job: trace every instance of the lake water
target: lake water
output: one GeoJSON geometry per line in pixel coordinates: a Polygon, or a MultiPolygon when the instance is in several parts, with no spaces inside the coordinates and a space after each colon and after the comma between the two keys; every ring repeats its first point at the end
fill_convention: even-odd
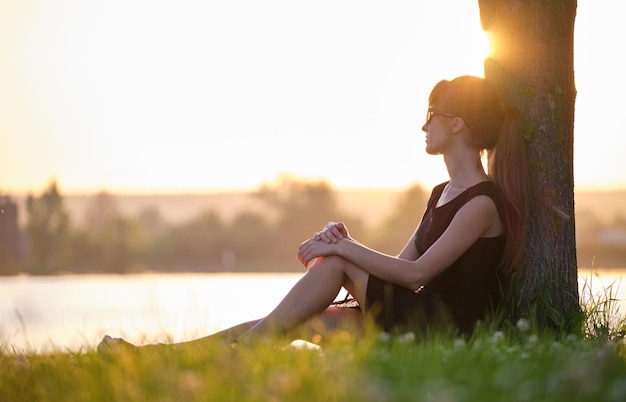
{"type": "MultiPolygon", "coordinates": [[[[148,274],[117,276],[113,275],[93,275],[41,277],[21,276],[0,278],[0,344],[22,351],[79,350],[95,347],[103,335],[122,336],[135,343],[188,340],[207,335],[235,324],[264,316],[274,307],[302,274],[231,274],[213,273],[209,274],[148,274]]],[[[614,295],[620,300],[620,312],[626,313],[626,285],[620,286],[621,278],[626,270],[607,270],[595,269],[592,276],[589,270],[581,270],[579,284],[582,289],[584,283],[591,284],[593,293],[602,293],[606,287],[613,285],[614,295]]],[[[345,292],[341,292],[339,297],[345,296],[345,292]]]]}

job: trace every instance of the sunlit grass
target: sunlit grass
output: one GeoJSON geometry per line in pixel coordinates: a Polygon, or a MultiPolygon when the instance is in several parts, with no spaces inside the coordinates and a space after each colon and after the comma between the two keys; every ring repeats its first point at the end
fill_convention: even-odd
{"type": "Polygon", "coordinates": [[[371,401],[424,400],[444,401],[555,400],[581,401],[586,400],[621,401],[626,398],[626,351],[624,343],[618,340],[608,342],[604,337],[589,339],[577,335],[559,336],[536,333],[528,322],[522,322],[499,331],[486,324],[472,338],[438,337],[419,342],[411,333],[392,336],[384,333],[358,338],[345,331],[327,340],[322,348],[311,349],[289,346],[289,339],[276,339],[252,346],[230,347],[216,343],[177,352],[168,349],[137,353],[122,352],[105,355],[98,354],[91,347],[80,353],[21,354],[13,352],[4,347],[0,353],[0,400],[5,401],[100,401],[194,400],[228,401],[305,400],[348,400],[371,401]]]}
{"type": "Polygon", "coordinates": [[[613,295],[614,287],[595,294],[583,292],[582,297],[586,322],[579,334],[558,334],[540,331],[530,321],[522,320],[509,324],[483,323],[469,339],[450,336],[433,336],[423,341],[411,333],[393,335],[371,331],[369,336],[357,337],[347,330],[323,339],[322,347],[306,348],[309,343],[293,343],[287,338],[275,338],[259,344],[232,347],[216,342],[179,351],[164,348],[141,352],[121,352],[99,355],[90,344],[80,352],[19,353],[0,342],[0,401],[344,401],[403,401],[407,400],[442,401],[626,401],[626,345],[624,341],[625,318],[618,315],[613,295]]]}
{"type": "Polygon", "coordinates": [[[557,338],[519,330],[517,334],[502,332],[481,332],[467,341],[457,338],[439,338],[417,343],[411,335],[389,336],[380,335],[357,339],[345,333],[319,349],[283,347],[289,343],[283,339],[248,347],[231,348],[217,344],[179,352],[164,350],[145,353],[120,353],[102,356],[92,350],[82,353],[17,354],[6,351],[0,354],[0,401],[97,401],[200,400],[223,401],[312,400],[337,401],[348,400],[371,401],[428,400],[441,401],[558,400],[579,401],[586,400],[621,401],[626,397],[626,355],[623,343],[586,340],[575,336],[557,338]]]}
{"type": "Polygon", "coordinates": [[[614,282],[598,291],[594,292],[592,284],[593,279],[596,274],[592,273],[590,277],[585,279],[580,294],[582,308],[585,320],[583,329],[585,336],[589,339],[599,339],[607,341],[618,340],[623,340],[626,336],[626,316],[621,313],[619,309],[619,300],[617,297],[620,282],[614,282]]]}

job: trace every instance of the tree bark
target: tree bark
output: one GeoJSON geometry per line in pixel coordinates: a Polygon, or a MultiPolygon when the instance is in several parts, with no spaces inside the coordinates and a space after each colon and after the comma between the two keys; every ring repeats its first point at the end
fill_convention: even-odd
{"type": "Polygon", "coordinates": [[[574,107],[576,94],[574,79],[574,23],[577,5],[576,0],[479,0],[482,27],[490,35],[492,52],[485,62],[485,77],[493,81],[502,88],[509,103],[521,111],[523,118],[524,136],[528,144],[528,161],[530,196],[527,243],[524,274],[521,279],[518,309],[522,315],[534,315],[540,325],[572,330],[579,324],[580,310],[577,277],[574,207],[573,148],[574,107]]]}

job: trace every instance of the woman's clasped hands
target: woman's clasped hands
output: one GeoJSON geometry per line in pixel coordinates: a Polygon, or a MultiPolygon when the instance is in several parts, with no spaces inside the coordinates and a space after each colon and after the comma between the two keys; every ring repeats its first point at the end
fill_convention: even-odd
{"type": "Polygon", "coordinates": [[[342,222],[334,223],[336,222],[329,222],[320,232],[316,232],[313,237],[314,240],[320,240],[328,244],[335,243],[342,239],[350,237],[349,236],[347,229],[342,222]]]}
{"type": "Polygon", "coordinates": [[[350,238],[347,228],[342,222],[329,222],[321,231],[315,232],[313,236],[300,244],[298,251],[298,258],[303,265],[308,268],[314,264],[317,258],[337,254],[337,243],[341,240],[350,238]]]}

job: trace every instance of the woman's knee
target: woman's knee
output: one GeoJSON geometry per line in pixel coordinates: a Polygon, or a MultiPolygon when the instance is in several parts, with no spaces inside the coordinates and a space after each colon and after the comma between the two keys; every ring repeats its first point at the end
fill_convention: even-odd
{"type": "Polygon", "coordinates": [[[327,256],[324,257],[309,268],[309,270],[330,270],[333,272],[340,272],[352,281],[357,283],[366,282],[369,275],[368,272],[344,258],[339,256],[327,256]]]}
{"type": "Polygon", "coordinates": [[[344,258],[339,256],[328,256],[312,266],[309,270],[330,270],[333,272],[341,273],[344,277],[344,286],[350,291],[360,295],[364,293],[368,280],[369,276],[368,272],[344,258]]]}
{"type": "Polygon", "coordinates": [[[311,266],[307,269],[314,271],[325,270],[329,269],[335,271],[340,271],[342,272],[346,270],[347,265],[349,262],[342,257],[336,256],[328,256],[320,258],[311,266]]]}

